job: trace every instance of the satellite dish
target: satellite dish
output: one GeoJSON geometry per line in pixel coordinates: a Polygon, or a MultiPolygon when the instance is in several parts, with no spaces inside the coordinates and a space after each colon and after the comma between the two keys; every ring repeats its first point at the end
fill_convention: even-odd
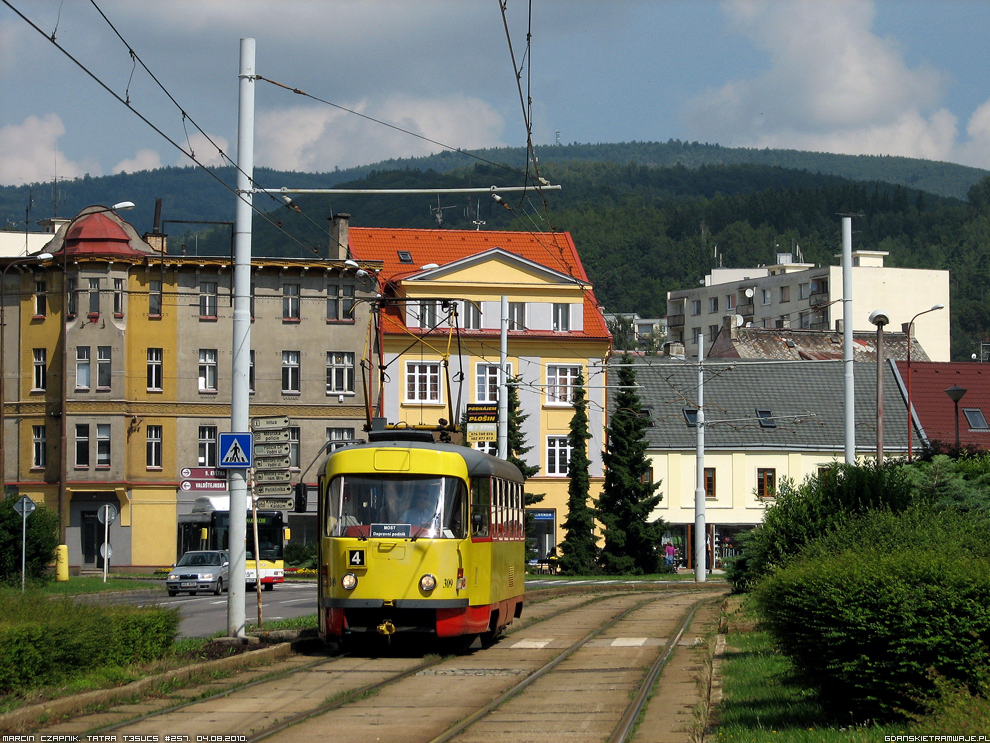
{"type": "Polygon", "coordinates": [[[747,322],[744,326],[748,328],[753,326],[753,323],[751,322],[747,322]]]}
{"type": "Polygon", "coordinates": [[[750,298],[754,298],[753,297],[755,293],[753,288],[747,288],[744,293],[746,297],[750,298]]]}

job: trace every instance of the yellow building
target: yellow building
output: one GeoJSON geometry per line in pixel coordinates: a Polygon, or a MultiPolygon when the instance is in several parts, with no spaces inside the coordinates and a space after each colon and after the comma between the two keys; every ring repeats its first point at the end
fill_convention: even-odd
{"type": "MultiPolygon", "coordinates": [[[[517,378],[523,438],[531,450],[520,458],[540,470],[525,486],[528,493],[545,494],[544,500],[531,508],[540,534],[536,547],[543,556],[563,540],[567,505],[569,447],[567,437],[573,412],[571,392],[579,374],[584,378],[588,401],[592,495],[597,496],[602,483],[602,454],[605,423],[605,366],[612,340],[570,235],[446,230],[347,228],[345,215],[338,215],[334,232],[341,236],[340,248],[361,261],[383,261],[384,268],[379,276],[382,304],[379,333],[382,342],[380,415],[390,423],[435,426],[441,419],[458,423],[467,404],[497,404],[502,296],[508,299],[507,361],[510,375],[517,378]]],[[[494,441],[474,445],[495,453],[494,441]]]]}

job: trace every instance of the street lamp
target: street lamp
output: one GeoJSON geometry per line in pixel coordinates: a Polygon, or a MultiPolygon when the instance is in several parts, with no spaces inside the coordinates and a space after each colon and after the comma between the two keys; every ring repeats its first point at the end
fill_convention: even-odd
{"type": "Polygon", "coordinates": [[[958,406],[959,402],[967,390],[956,385],[945,390],[945,394],[954,402],[955,430],[955,441],[956,453],[958,454],[960,444],[959,429],[958,406]]]}
{"type": "Polygon", "coordinates": [[[877,446],[877,462],[882,465],[883,461],[883,371],[884,357],[883,334],[883,327],[890,322],[887,314],[880,310],[874,310],[869,317],[869,321],[877,327],[877,446]]]}
{"type": "MultiPolygon", "coordinates": [[[[4,498],[6,485],[5,472],[5,456],[6,450],[5,427],[5,385],[6,365],[5,342],[5,299],[4,294],[6,273],[12,266],[51,260],[54,256],[50,253],[45,252],[38,254],[14,260],[7,264],[0,273],[0,499],[4,498]]],[[[14,358],[20,358],[16,354],[14,358]]]]}
{"type": "Polygon", "coordinates": [[[62,267],[62,325],[60,333],[62,344],[62,389],[60,405],[60,467],[59,490],[60,550],[67,551],[67,529],[69,518],[69,498],[67,485],[68,475],[68,446],[67,442],[68,416],[68,283],[67,269],[68,265],[67,238],[72,227],[78,220],[91,215],[134,208],[135,204],[129,201],[123,201],[108,207],[99,207],[79,213],[65,225],[61,247],[62,267]]]}
{"type": "Polygon", "coordinates": [[[912,391],[911,381],[912,377],[911,364],[912,338],[912,332],[914,321],[921,315],[938,310],[944,309],[944,305],[940,304],[935,304],[930,309],[917,313],[910,321],[907,326],[907,376],[908,428],[908,452],[907,457],[909,462],[912,461],[913,421],[912,391]]]}

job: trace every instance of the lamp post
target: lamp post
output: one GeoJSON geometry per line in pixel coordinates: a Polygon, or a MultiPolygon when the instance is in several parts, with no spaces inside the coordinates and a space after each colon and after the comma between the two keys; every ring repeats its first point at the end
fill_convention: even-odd
{"type": "Polygon", "coordinates": [[[868,320],[877,327],[877,381],[876,385],[877,403],[877,432],[876,436],[877,460],[878,464],[883,464],[883,435],[884,431],[883,410],[883,367],[884,361],[883,328],[890,321],[886,313],[880,310],[874,310],[868,320]]]}
{"type": "Polygon", "coordinates": [[[69,302],[67,269],[68,265],[67,239],[69,231],[78,220],[91,215],[134,208],[135,204],[129,201],[123,201],[108,207],[99,207],[79,213],[65,225],[61,247],[62,267],[62,324],[61,331],[62,351],[61,355],[62,369],[60,411],[60,470],[59,487],[60,551],[67,557],[67,529],[69,518],[69,499],[67,481],[69,472],[67,435],[68,425],[68,311],[69,302]]]}
{"type": "Polygon", "coordinates": [[[937,304],[928,309],[920,312],[913,316],[907,326],[907,389],[908,417],[907,425],[908,427],[908,447],[907,460],[912,462],[913,420],[912,391],[911,381],[912,377],[911,357],[912,347],[912,331],[915,320],[920,316],[927,313],[943,309],[945,305],[937,304]]]}
{"type": "Polygon", "coordinates": [[[53,258],[53,254],[45,252],[40,254],[14,260],[7,264],[0,273],[0,500],[4,497],[6,485],[5,472],[6,449],[5,426],[5,381],[6,369],[5,336],[5,299],[4,295],[6,274],[12,266],[47,261],[53,258]]]}
{"type": "Polygon", "coordinates": [[[955,432],[955,443],[957,454],[960,446],[958,408],[959,402],[967,390],[956,385],[945,390],[945,394],[954,402],[955,432]]]}

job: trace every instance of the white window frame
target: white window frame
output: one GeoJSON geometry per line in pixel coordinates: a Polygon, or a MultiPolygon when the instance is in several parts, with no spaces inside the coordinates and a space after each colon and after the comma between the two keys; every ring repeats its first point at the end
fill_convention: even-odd
{"type": "Polygon", "coordinates": [[[719,296],[710,296],[709,299],[709,313],[715,313],[719,311],[719,296]]]}
{"type": "Polygon", "coordinates": [[[508,302],[508,330],[523,331],[527,329],[527,308],[525,302],[508,302]]]}
{"type": "Polygon", "coordinates": [[[546,472],[547,476],[561,476],[566,477],[568,474],[568,466],[572,451],[567,436],[548,436],[546,440],[546,472]]]}
{"type": "Polygon", "coordinates": [[[112,347],[108,346],[97,346],[97,390],[110,390],[112,386],[112,347]]]}
{"type": "Polygon", "coordinates": [[[114,278],[113,311],[115,316],[121,317],[124,313],[124,280],[121,278],[114,278]]]}
{"type": "Polygon", "coordinates": [[[90,464],[89,440],[90,424],[75,424],[74,452],[75,450],[74,467],[78,469],[88,468],[90,464]]]}
{"type": "MultiPolygon", "coordinates": [[[[498,403],[499,378],[499,364],[495,363],[478,363],[476,367],[475,384],[475,403],[498,403]]],[[[507,364],[507,379],[512,377],[511,364],[507,364]]]]}
{"type": "Polygon", "coordinates": [[[151,470],[161,470],[163,466],[162,463],[162,447],[163,427],[160,425],[149,424],[146,428],[146,469],[151,470]]]}
{"type": "Polygon", "coordinates": [[[463,329],[468,330],[480,330],[482,326],[482,313],[478,306],[473,302],[463,301],[463,329]]]}
{"type": "Polygon", "coordinates": [[[89,346],[77,346],[76,351],[76,369],[75,376],[76,380],[75,387],[76,391],[89,390],[91,385],[91,355],[89,346]]]}
{"type": "Polygon", "coordinates": [[[281,386],[283,394],[301,394],[301,352],[296,350],[282,350],[281,386]]]}
{"type": "Polygon", "coordinates": [[[163,308],[162,305],[163,296],[162,291],[162,280],[149,280],[149,316],[154,317],[161,317],[163,308]]]}
{"type": "Polygon", "coordinates": [[[163,348],[148,347],[147,350],[147,370],[146,374],[147,390],[159,392],[163,390],[163,348]]]}
{"type": "Polygon", "coordinates": [[[355,354],[351,352],[327,351],[326,378],[326,395],[354,394],[355,376],[355,354]]]}
{"type": "Polygon", "coordinates": [[[422,329],[430,329],[437,326],[440,313],[439,301],[430,299],[431,300],[420,300],[418,304],[419,318],[419,327],[422,329]]]}
{"type": "Polygon", "coordinates": [[[570,309],[571,305],[567,303],[553,303],[553,324],[552,328],[554,332],[570,332],[570,309]]]}
{"type": "Polygon", "coordinates": [[[47,461],[47,430],[45,425],[32,425],[32,468],[45,468],[47,461]]]}
{"type": "Polygon", "coordinates": [[[42,391],[47,389],[47,348],[35,348],[33,351],[33,391],[42,391]]]}
{"type": "Polygon", "coordinates": [[[44,317],[47,313],[47,283],[43,280],[35,280],[34,307],[34,317],[44,317]]]}
{"type": "Polygon", "coordinates": [[[96,426],[96,467],[104,469],[110,468],[111,464],[111,424],[107,423],[98,423],[96,426]]]}
{"type": "MultiPolygon", "coordinates": [[[[341,442],[353,440],[355,432],[354,428],[338,427],[326,427],[326,442],[341,442]]],[[[343,444],[336,444],[332,443],[328,450],[332,451],[343,444]]]]}
{"type": "Polygon", "coordinates": [[[299,426],[293,426],[287,428],[289,440],[289,467],[296,470],[300,469],[300,451],[301,431],[299,426]]]}
{"type": "Polygon", "coordinates": [[[218,392],[218,360],[217,349],[199,349],[199,357],[198,388],[200,392],[218,392]]]}
{"type": "Polygon", "coordinates": [[[218,282],[214,281],[201,281],[199,287],[199,315],[201,319],[216,319],[218,310],[218,282]]]}
{"type": "Polygon", "coordinates": [[[301,285],[297,283],[285,283],[283,286],[283,306],[282,310],[283,314],[282,319],[285,320],[297,321],[301,319],[300,310],[300,305],[301,285]]]}
{"type": "Polygon", "coordinates": [[[354,317],[353,309],[355,300],[355,286],[352,282],[344,281],[333,281],[327,284],[327,321],[334,322],[354,322],[354,317]]]}
{"type": "Polygon", "coordinates": [[[91,278],[88,280],[89,286],[89,292],[88,311],[91,316],[100,314],[100,288],[101,280],[98,278],[91,278]]]}
{"type": "Polygon", "coordinates": [[[582,372],[582,365],[548,364],[547,369],[546,404],[558,406],[571,406],[573,402],[573,394],[578,378],[582,372]]]}
{"type": "Polygon", "coordinates": [[[202,467],[216,467],[217,463],[218,441],[217,430],[217,426],[210,426],[202,425],[198,427],[198,464],[202,467]]]}
{"type": "Polygon", "coordinates": [[[799,283],[798,287],[799,291],[799,300],[807,300],[810,296],[810,282],[806,282],[802,283],[799,283]]]}
{"type": "Polygon", "coordinates": [[[772,289],[768,288],[761,289],[761,306],[767,306],[773,303],[773,296],[772,289]]]}
{"type": "Polygon", "coordinates": [[[699,316],[701,313],[701,299],[692,299],[691,302],[691,316],[699,316]]]}
{"type": "Polygon", "coordinates": [[[439,361],[408,361],[406,365],[405,384],[405,402],[410,403],[443,404],[443,389],[441,373],[441,366],[439,361]]]}

